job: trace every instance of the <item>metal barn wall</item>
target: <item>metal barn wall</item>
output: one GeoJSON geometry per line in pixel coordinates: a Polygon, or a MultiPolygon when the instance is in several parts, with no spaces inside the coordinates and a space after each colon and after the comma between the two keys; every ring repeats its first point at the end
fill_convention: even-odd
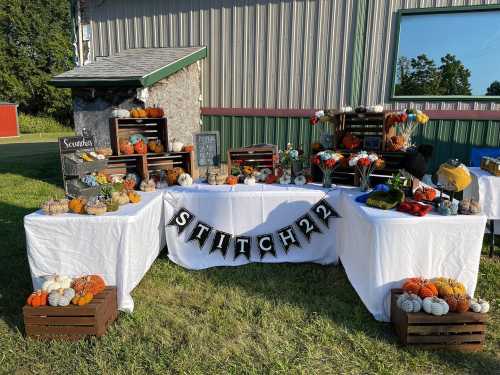
{"type": "MultiPolygon", "coordinates": [[[[203,116],[202,130],[216,130],[220,132],[222,148],[222,157],[225,161],[227,148],[232,147],[242,147],[254,144],[263,143],[278,144],[280,148],[284,148],[288,142],[305,147],[304,151],[308,154],[310,145],[319,138],[319,127],[309,125],[308,118],[302,117],[250,117],[228,116],[203,116]]],[[[415,137],[416,144],[433,144],[435,156],[429,168],[430,171],[435,171],[440,164],[451,158],[458,158],[468,164],[471,147],[500,147],[500,121],[483,120],[479,121],[471,120],[432,120],[424,127],[419,127],[415,137]]]]}
{"type": "Polygon", "coordinates": [[[208,45],[208,55],[203,64],[203,107],[261,108],[308,108],[335,107],[349,102],[354,29],[357,20],[352,18],[356,15],[357,0],[193,0],[189,1],[159,0],[91,0],[88,4],[88,15],[92,28],[92,57],[114,54],[126,48],[208,45]]]}
{"type": "MultiPolygon", "coordinates": [[[[375,104],[384,102],[388,103],[391,87],[392,74],[393,52],[396,47],[396,30],[397,24],[396,15],[398,10],[403,9],[437,7],[465,6],[495,4],[500,4],[500,0],[369,0],[368,4],[365,55],[363,69],[361,103],[375,104]]],[[[418,104],[424,109],[431,110],[500,110],[500,103],[488,102],[445,102],[435,101],[418,104]]],[[[390,103],[389,108],[406,108],[409,103],[399,103],[390,103]]]]}

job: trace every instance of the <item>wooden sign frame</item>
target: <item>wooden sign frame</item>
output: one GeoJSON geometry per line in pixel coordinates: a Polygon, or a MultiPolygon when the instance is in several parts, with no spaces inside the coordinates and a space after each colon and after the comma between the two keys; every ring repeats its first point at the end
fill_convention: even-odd
{"type": "Polygon", "coordinates": [[[221,163],[220,133],[217,131],[206,131],[202,132],[198,132],[193,135],[193,142],[195,145],[196,157],[197,167],[219,167],[221,163]],[[201,151],[199,145],[200,145],[199,138],[206,136],[215,137],[216,147],[216,155],[213,156],[213,163],[206,163],[202,161],[207,158],[201,158],[201,151]],[[202,162],[200,165],[200,160],[202,162]]]}

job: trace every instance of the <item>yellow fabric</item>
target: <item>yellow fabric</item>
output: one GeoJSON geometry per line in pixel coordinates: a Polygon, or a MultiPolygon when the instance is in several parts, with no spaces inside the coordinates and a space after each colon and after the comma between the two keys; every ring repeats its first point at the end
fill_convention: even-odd
{"type": "Polygon", "coordinates": [[[438,173],[437,171],[438,179],[440,184],[444,185],[445,189],[458,192],[464,190],[471,182],[471,177],[469,172],[467,168],[463,165],[456,167],[446,164],[444,164],[439,167],[438,173]]]}

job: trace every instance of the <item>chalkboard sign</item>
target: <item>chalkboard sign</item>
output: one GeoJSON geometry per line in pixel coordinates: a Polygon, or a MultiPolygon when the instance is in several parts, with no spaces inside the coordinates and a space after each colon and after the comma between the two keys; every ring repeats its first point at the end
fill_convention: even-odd
{"type": "Polygon", "coordinates": [[[94,147],[94,137],[76,136],[71,137],[65,137],[59,138],[59,145],[61,154],[73,152],[80,150],[84,150],[85,151],[89,150],[93,151],[94,147]]]}
{"type": "Polygon", "coordinates": [[[220,151],[219,132],[215,131],[208,131],[194,134],[194,140],[196,151],[196,155],[197,163],[199,167],[206,167],[219,166],[220,162],[220,151]]]}

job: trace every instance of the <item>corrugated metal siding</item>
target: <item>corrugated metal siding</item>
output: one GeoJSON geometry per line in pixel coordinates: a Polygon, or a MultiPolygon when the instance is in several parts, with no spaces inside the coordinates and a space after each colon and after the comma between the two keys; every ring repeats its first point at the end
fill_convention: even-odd
{"type": "MultiPolygon", "coordinates": [[[[395,39],[397,23],[396,18],[397,11],[401,9],[476,5],[495,4],[500,4],[500,0],[370,0],[367,21],[366,50],[363,78],[362,102],[368,104],[375,104],[387,102],[390,94],[392,75],[393,51],[396,43],[395,39]]],[[[500,104],[491,102],[443,102],[410,103],[411,105],[430,110],[500,110],[500,104]]],[[[408,103],[397,102],[387,106],[397,109],[406,108],[408,103]]]]}
{"type": "MultiPolygon", "coordinates": [[[[222,159],[226,160],[226,149],[233,147],[242,147],[260,143],[278,144],[280,148],[284,148],[288,142],[302,146],[307,154],[310,150],[310,145],[319,138],[319,128],[310,125],[307,118],[216,116],[203,116],[203,131],[216,130],[220,132],[221,138],[222,159]]],[[[420,127],[415,137],[416,144],[426,143],[434,145],[435,155],[430,166],[430,171],[435,171],[440,164],[451,158],[458,158],[468,164],[471,147],[500,147],[500,121],[473,121],[451,120],[432,120],[424,127],[420,127]]]]}
{"type": "Polygon", "coordinates": [[[190,1],[134,0],[90,0],[88,9],[93,33],[92,44],[92,57],[117,53],[126,48],[207,45],[209,56],[203,64],[203,107],[306,108],[335,107],[349,102],[353,37],[355,0],[292,0],[288,1],[236,0],[194,0],[190,1]]]}

